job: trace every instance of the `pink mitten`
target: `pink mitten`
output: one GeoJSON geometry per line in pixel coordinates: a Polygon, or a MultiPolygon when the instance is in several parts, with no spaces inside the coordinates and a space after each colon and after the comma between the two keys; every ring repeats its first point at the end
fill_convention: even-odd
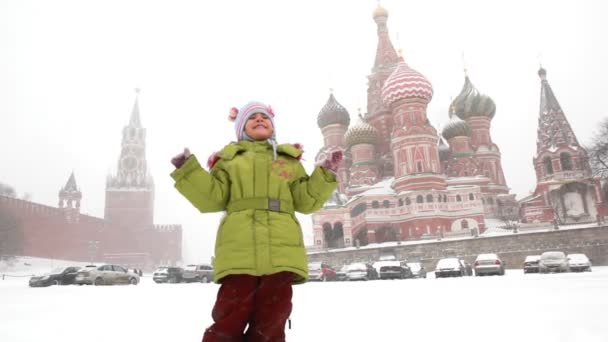
{"type": "Polygon", "coordinates": [[[186,161],[190,156],[191,154],[188,148],[185,148],[183,152],[177,155],[171,159],[171,163],[177,168],[180,168],[186,161]]]}
{"type": "Polygon", "coordinates": [[[333,172],[333,173],[337,173],[338,168],[343,158],[343,154],[341,150],[337,150],[332,152],[331,152],[328,157],[323,160],[318,161],[317,164],[333,172]]]}

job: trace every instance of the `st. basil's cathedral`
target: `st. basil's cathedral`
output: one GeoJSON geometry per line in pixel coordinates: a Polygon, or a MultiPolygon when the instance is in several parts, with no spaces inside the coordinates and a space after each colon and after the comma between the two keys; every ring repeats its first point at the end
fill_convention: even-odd
{"type": "Polygon", "coordinates": [[[586,152],[578,143],[546,79],[546,71],[541,68],[541,104],[538,133],[538,149],[534,161],[538,184],[534,195],[518,203],[510,192],[502,169],[500,149],[491,138],[491,124],[497,107],[490,97],[480,93],[466,74],[462,89],[449,106],[449,121],[440,134],[427,119],[427,106],[433,97],[433,87],[427,78],[406,63],[391,42],[387,25],[388,11],[379,5],[372,14],[377,27],[378,42],[374,64],[368,77],[367,110],[364,116],[359,113],[356,124],[350,125],[350,114],[331,92],[317,119],[325,143],[317,155],[318,160],[336,149],[344,151],[345,158],[338,171],[339,187],[321,211],[313,215],[314,242],[310,249],[356,246],[393,241],[412,240],[458,234],[482,234],[486,229],[486,219],[510,220],[519,216],[523,222],[539,223],[557,220],[561,223],[594,221],[599,214],[605,215],[606,208],[602,199],[599,180],[592,177],[586,152]]]}

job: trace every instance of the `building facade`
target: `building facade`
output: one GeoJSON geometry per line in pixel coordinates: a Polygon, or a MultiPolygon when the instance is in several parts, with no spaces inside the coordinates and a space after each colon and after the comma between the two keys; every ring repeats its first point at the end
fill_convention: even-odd
{"type": "Polygon", "coordinates": [[[6,220],[20,236],[14,236],[14,242],[22,245],[18,254],[38,257],[79,261],[110,262],[149,270],[159,264],[174,265],[181,260],[182,240],[182,227],[177,224],[158,225],[153,223],[154,205],[154,183],[147,167],[145,153],[145,143],[146,131],[141,124],[138,99],[136,98],[129,123],[123,130],[120,156],[116,174],[107,176],[104,218],[99,218],[79,213],[83,196],[77,185],[75,176],[73,172],[59,192],[58,208],[18,199],[0,196],[0,209],[3,215],[11,217],[6,220]]]}

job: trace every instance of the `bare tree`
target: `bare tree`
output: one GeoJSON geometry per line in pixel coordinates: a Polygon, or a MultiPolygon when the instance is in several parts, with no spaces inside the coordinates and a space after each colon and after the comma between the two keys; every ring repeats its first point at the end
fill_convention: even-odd
{"type": "Polygon", "coordinates": [[[519,218],[519,210],[517,202],[506,198],[504,199],[497,199],[497,206],[496,217],[505,223],[505,228],[510,229],[516,229],[519,218]]]}
{"type": "Polygon", "coordinates": [[[594,175],[600,177],[605,198],[607,198],[608,192],[608,118],[605,118],[600,122],[598,130],[593,137],[591,145],[588,149],[590,165],[594,175]]]}

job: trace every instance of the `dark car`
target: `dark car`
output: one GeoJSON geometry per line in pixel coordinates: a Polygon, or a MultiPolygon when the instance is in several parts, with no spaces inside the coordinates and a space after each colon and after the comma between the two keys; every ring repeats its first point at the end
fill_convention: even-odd
{"type": "Polygon", "coordinates": [[[404,263],[399,261],[393,260],[387,260],[374,263],[374,267],[379,270],[379,279],[404,279],[412,277],[412,273],[409,267],[404,263]]]}
{"type": "Polygon", "coordinates": [[[531,255],[526,257],[523,265],[523,269],[524,273],[538,273],[539,271],[539,267],[540,255],[531,255]]]}
{"type": "Polygon", "coordinates": [[[178,283],[182,282],[183,274],[184,270],[180,267],[174,267],[160,266],[153,274],[153,280],[157,283],[178,283]]]}
{"type": "Polygon", "coordinates": [[[439,260],[436,266],[435,273],[435,278],[450,277],[461,277],[466,275],[466,271],[465,266],[458,258],[444,258],[439,260]]]}
{"type": "Polygon", "coordinates": [[[54,285],[66,285],[73,284],[78,271],[81,267],[60,267],[54,269],[50,272],[42,276],[34,276],[30,278],[29,283],[29,287],[44,287],[54,285]]]}

